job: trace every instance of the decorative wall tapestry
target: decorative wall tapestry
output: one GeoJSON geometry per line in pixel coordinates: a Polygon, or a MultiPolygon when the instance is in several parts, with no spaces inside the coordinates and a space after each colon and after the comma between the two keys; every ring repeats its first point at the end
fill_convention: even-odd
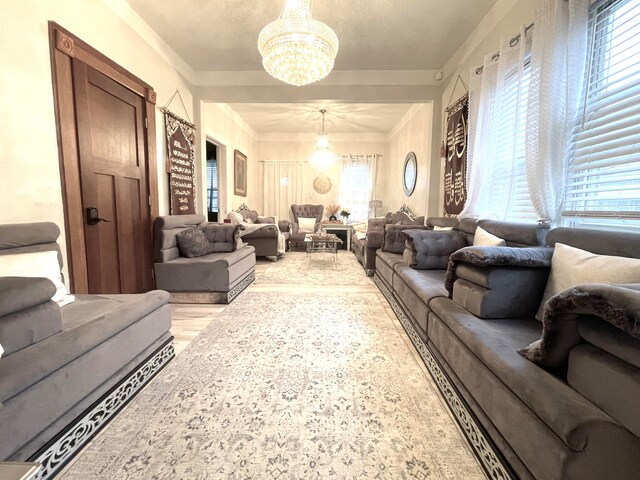
{"type": "Polygon", "coordinates": [[[447,116],[444,152],[444,214],[451,216],[458,215],[463,209],[466,199],[466,169],[468,130],[467,126],[468,116],[468,93],[446,109],[447,116]]]}
{"type": "Polygon", "coordinates": [[[332,186],[332,182],[330,178],[325,174],[321,173],[314,179],[313,183],[313,187],[316,192],[320,194],[327,194],[331,190],[332,186]]]}
{"type": "Polygon", "coordinates": [[[196,214],[195,205],[195,155],[194,151],[195,125],[185,120],[163,107],[161,111],[165,114],[165,122],[167,145],[167,161],[166,168],[169,179],[170,214],[196,214]]]}

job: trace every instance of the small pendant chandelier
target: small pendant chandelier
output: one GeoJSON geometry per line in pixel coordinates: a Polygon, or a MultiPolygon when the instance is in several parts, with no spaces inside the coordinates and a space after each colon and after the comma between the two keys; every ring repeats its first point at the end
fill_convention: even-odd
{"type": "Polygon", "coordinates": [[[263,65],[266,71],[273,77],[291,85],[300,86],[318,81],[325,77],[331,72],[339,46],[338,38],[333,30],[325,24],[312,18],[312,0],[285,0],[282,12],[279,18],[265,26],[258,36],[258,47],[263,59],[263,65]]]}
{"type": "Polygon", "coordinates": [[[335,160],[335,154],[332,152],[330,142],[328,136],[325,132],[324,123],[326,110],[321,108],[320,112],[322,115],[322,128],[321,132],[318,136],[315,149],[308,160],[319,169],[324,170],[333,164],[335,160]]]}

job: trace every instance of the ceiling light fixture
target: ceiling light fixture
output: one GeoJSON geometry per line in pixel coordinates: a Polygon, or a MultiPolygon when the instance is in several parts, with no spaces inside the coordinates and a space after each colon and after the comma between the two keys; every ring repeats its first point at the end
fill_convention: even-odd
{"type": "Polygon", "coordinates": [[[335,159],[335,155],[331,150],[330,142],[328,136],[325,132],[325,118],[326,110],[321,108],[320,112],[322,115],[322,129],[320,134],[318,135],[315,148],[310,157],[309,161],[320,169],[325,169],[332,165],[335,159]]]}
{"type": "Polygon", "coordinates": [[[300,86],[315,82],[325,77],[331,72],[339,46],[337,35],[329,26],[312,18],[312,0],[286,0],[279,18],[265,26],[258,36],[258,47],[263,59],[263,65],[266,71],[273,77],[291,85],[300,86]]]}

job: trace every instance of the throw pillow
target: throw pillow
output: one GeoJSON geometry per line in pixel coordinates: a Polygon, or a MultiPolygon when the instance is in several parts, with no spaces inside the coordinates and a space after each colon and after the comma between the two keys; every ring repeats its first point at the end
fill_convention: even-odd
{"type": "Polygon", "coordinates": [[[569,288],[579,284],[588,283],[620,284],[635,283],[640,283],[640,259],[614,256],[600,255],[559,243],[555,247],[551,262],[551,269],[540,307],[535,318],[542,321],[545,302],[553,296],[569,288]]]}
{"type": "Polygon", "coordinates": [[[239,213],[234,211],[230,211],[227,216],[230,219],[232,224],[243,224],[244,220],[243,216],[239,213]]]}
{"type": "Polygon", "coordinates": [[[381,249],[386,252],[393,253],[403,254],[405,247],[405,238],[400,236],[403,231],[411,229],[416,230],[427,230],[429,227],[417,225],[393,225],[389,224],[385,226],[383,239],[381,249]]]}
{"type": "Polygon", "coordinates": [[[274,217],[264,216],[265,217],[259,216],[256,221],[256,223],[265,224],[273,224],[277,223],[274,217]]]}
{"type": "Polygon", "coordinates": [[[245,223],[248,224],[254,224],[254,222],[251,218],[247,217],[244,220],[245,223]]]}
{"type": "Polygon", "coordinates": [[[305,233],[314,233],[316,228],[316,218],[309,218],[299,217],[298,219],[299,231],[305,233]]]}
{"type": "Polygon", "coordinates": [[[473,246],[506,246],[506,242],[505,240],[490,233],[478,226],[475,232],[473,246]]]}
{"type": "Polygon", "coordinates": [[[449,261],[449,256],[456,251],[467,246],[464,236],[461,232],[440,232],[432,230],[416,230],[410,229],[402,232],[401,236],[406,239],[406,248],[403,258],[410,267],[418,270],[441,269],[446,269],[449,261]],[[409,252],[411,253],[410,258],[407,257],[409,252]]]}
{"type": "Polygon", "coordinates": [[[190,258],[192,258],[206,255],[214,252],[214,247],[213,242],[209,241],[202,230],[194,227],[190,227],[176,235],[179,250],[181,255],[190,258]]]}
{"type": "Polygon", "coordinates": [[[56,288],[56,292],[52,298],[61,307],[74,301],[75,297],[69,293],[62,279],[57,251],[45,251],[41,252],[35,252],[4,255],[0,255],[0,276],[38,277],[50,279],[56,288]]]}

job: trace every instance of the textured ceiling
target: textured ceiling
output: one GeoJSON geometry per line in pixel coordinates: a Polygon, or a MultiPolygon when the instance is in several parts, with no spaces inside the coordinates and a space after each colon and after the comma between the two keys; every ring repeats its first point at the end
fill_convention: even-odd
{"type": "MultiPolygon", "coordinates": [[[[421,70],[440,69],[471,32],[496,0],[315,0],[314,5],[314,17],[335,29],[341,44],[336,61],[335,70],[421,70]]],[[[133,9],[196,71],[241,71],[262,70],[261,60],[256,44],[259,32],[265,25],[279,16],[284,0],[177,0],[127,0],[133,9]]]]}
{"type": "Polygon", "coordinates": [[[323,107],[327,110],[325,117],[325,132],[330,133],[389,133],[409,109],[412,104],[321,104],[317,103],[295,104],[291,103],[269,104],[238,103],[228,105],[248,124],[258,133],[319,133],[321,129],[321,121],[322,117],[319,111],[323,107]]]}

